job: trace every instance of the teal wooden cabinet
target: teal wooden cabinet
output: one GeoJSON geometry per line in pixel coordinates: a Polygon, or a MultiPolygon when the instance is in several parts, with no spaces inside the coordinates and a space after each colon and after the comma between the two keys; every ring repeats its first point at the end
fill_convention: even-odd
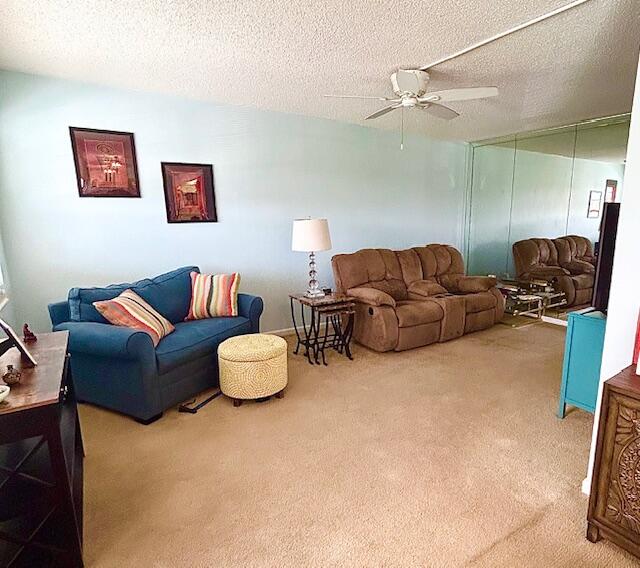
{"type": "Polygon", "coordinates": [[[606,317],[603,313],[596,311],[569,313],[564,357],[563,372],[558,413],[559,418],[564,418],[567,403],[593,413],[594,414],[599,383],[603,347],[606,324],[606,317]]]}

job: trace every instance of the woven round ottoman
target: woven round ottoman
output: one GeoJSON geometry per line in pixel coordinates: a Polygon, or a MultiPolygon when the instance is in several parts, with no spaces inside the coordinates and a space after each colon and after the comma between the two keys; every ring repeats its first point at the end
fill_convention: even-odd
{"type": "Polygon", "coordinates": [[[278,398],[282,398],[284,389],[288,383],[287,362],[287,343],[282,337],[266,334],[250,334],[232,337],[221,343],[218,348],[218,355],[220,382],[220,388],[223,394],[233,399],[235,406],[240,406],[243,400],[258,399],[264,399],[274,395],[278,398]]]}

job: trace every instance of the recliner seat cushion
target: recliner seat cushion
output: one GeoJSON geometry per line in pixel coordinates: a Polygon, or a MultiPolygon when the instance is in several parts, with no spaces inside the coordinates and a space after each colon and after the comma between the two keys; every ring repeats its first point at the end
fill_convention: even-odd
{"type": "Polygon", "coordinates": [[[175,331],[160,341],[156,349],[156,357],[158,368],[158,373],[161,375],[189,361],[209,355],[215,357],[218,345],[227,338],[244,333],[249,333],[251,328],[249,318],[239,317],[222,317],[184,322],[180,322],[175,325],[175,331]]]}
{"type": "Polygon", "coordinates": [[[396,313],[398,320],[398,324],[400,328],[435,322],[442,320],[444,313],[440,305],[434,302],[426,301],[417,301],[410,300],[406,301],[400,301],[396,303],[396,313]]]}

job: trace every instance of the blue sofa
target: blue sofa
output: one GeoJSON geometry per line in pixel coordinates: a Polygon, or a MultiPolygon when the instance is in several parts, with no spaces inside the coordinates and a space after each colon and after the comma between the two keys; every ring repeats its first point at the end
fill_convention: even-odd
{"type": "Polygon", "coordinates": [[[48,308],[54,331],[68,330],[70,334],[71,369],[78,400],[88,402],[132,416],[139,422],[147,424],[161,417],[164,410],[194,397],[197,393],[218,384],[217,347],[223,340],[236,335],[259,332],[259,322],[263,309],[262,298],[243,294],[238,295],[238,317],[224,317],[184,322],[191,299],[190,271],[200,272],[197,267],[189,266],[149,279],[97,288],[72,288],[67,301],[50,304],[48,308]],[[133,290],[175,325],[175,331],[162,339],[155,349],[149,334],[133,329],[109,324],[95,308],[92,302],[114,298],[128,288],[133,290]]]}

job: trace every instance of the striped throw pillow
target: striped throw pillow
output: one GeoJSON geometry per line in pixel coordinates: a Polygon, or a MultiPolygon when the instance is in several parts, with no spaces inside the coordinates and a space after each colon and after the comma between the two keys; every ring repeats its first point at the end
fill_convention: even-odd
{"type": "Polygon", "coordinates": [[[113,325],[128,327],[148,333],[151,337],[154,346],[157,346],[161,339],[175,330],[174,326],[131,289],[127,289],[114,299],[94,302],[93,306],[113,325]]]}
{"type": "Polygon", "coordinates": [[[189,312],[185,320],[205,319],[215,317],[238,316],[237,297],[240,280],[240,273],[210,275],[191,272],[192,294],[189,312]]]}

